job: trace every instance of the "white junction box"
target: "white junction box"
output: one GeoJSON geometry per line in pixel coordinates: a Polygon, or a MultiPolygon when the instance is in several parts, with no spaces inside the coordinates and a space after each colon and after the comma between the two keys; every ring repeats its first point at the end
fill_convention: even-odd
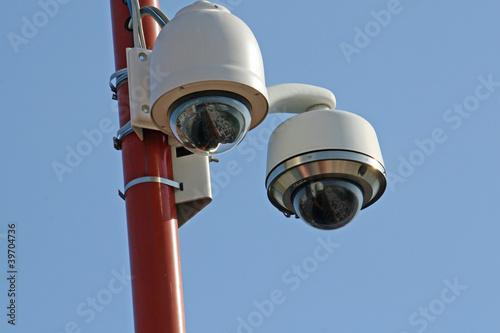
{"type": "Polygon", "coordinates": [[[169,137],[169,142],[171,147],[174,181],[178,182],[182,184],[182,190],[175,188],[175,195],[178,223],[179,227],[181,226],[209,204],[212,200],[212,196],[210,178],[209,161],[209,157],[195,154],[189,151],[179,144],[175,138],[169,137]]]}

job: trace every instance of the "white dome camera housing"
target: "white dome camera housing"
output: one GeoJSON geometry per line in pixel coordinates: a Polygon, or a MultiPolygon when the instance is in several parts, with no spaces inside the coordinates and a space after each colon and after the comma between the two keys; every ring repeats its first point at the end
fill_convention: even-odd
{"type": "Polygon", "coordinates": [[[268,151],[266,188],[270,202],[287,216],[295,215],[314,227],[327,230],[340,228],[350,222],[360,210],[374,203],[383,193],[386,187],[386,173],[376,134],[372,126],[364,119],[354,114],[336,110],[317,110],[300,114],[287,120],[277,127],[271,136],[268,151]]]}
{"type": "Polygon", "coordinates": [[[176,137],[188,149],[199,154],[212,155],[224,152],[236,146],[244,137],[248,131],[262,122],[267,115],[269,106],[265,84],[262,56],[255,37],[246,24],[222,6],[205,1],[199,1],[181,10],[176,15],[162,30],[155,43],[151,57],[151,118],[161,131],[176,137]]]}

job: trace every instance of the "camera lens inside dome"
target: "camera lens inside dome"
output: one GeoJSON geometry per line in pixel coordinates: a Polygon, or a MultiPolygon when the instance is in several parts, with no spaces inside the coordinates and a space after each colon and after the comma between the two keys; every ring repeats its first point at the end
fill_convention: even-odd
{"type": "Polygon", "coordinates": [[[351,182],[339,179],[319,179],[305,184],[297,190],[294,196],[293,202],[295,210],[299,217],[306,222],[316,228],[329,230],[339,228],[347,224],[355,217],[362,207],[363,199],[363,195],[362,191],[358,186],[351,182]]]}
{"type": "Polygon", "coordinates": [[[189,150],[195,153],[206,155],[216,155],[227,151],[235,147],[245,136],[248,131],[251,120],[251,116],[248,107],[239,101],[233,98],[222,96],[204,96],[191,99],[179,105],[172,113],[169,121],[175,137],[189,150]]]}

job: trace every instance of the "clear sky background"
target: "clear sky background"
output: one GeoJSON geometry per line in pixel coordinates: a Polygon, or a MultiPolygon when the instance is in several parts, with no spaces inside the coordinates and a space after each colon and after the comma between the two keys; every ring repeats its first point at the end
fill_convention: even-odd
{"type": "MultiPolygon", "coordinates": [[[[500,332],[500,226],[498,193],[500,178],[500,35],[500,1],[379,0],[375,1],[307,1],[219,0],[250,26],[260,44],[265,64],[267,85],[292,82],[312,84],[330,89],[337,97],[337,108],[361,115],[376,128],[389,177],[388,190],[378,202],[362,212],[348,226],[331,232],[316,230],[299,220],[287,219],[268,202],[264,183],[267,140],[275,122],[269,119],[250,133],[259,145],[245,145],[221,156],[221,163],[211,165],[215,200],[203,211],[179,230],[187,328],[188,332],[206,333],[301,332],[382,332],[386,333],[441,332],[500,332]],[[226,179],[228,162],[236,160],[238,173],[226,179]]],[[[123,188],[121,155],[111,144],[119,123],[108,80],[114,68],[109,1],[72,1],[44,10],[43,5],[51,0],[0,2],[1,63],[0,90],[2,136],[0,174],[0,332],[54,332],[133,333],[133,327],[125,207],[116,190],[123,188]],[[9,223],[16,223],[17,239],[16,326],[8,325],[7,232],[9,223]],[[85,133],[94,129],[102,131],[103,140],[92,145],[91,151],[59,178],[53,169],[53,162],[65,163],[68,152],[87,141],[85,133]],[[25,39],[20,44],[12,43],[13,34],[25,39]],[[94,308],[88,304],[93,297],[98,302],[94,308]],[[24,25],[38,23],[31,31],[24,25]]],[[[161,1],[161,9],[170,17],[192,1],[161,1]]]]}

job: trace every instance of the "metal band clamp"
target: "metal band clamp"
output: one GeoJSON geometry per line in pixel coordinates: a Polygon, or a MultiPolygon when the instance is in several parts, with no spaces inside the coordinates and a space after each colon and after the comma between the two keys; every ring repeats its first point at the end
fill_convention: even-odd
{"type": "Polygon", "coordinates": [[[128,71],[127,67],[117,71],[113,73],[110,77],[109,84],[111,89],[113,93],[112,99],[117,101],[117,93],[119,88],[123,85],[128,82],[128,71]],[[113,80],[116,80],[116,84],[113,84],[113,80]]]}
{"type": "Polygon", "coordinates": [[[125,195],[126,191],[132,187],[132,186],[143,183],[159,183],[167,185],[178,189],[182,191],[183,189],[183,184],[172,180],[160,177],[146,176],[148,177],[143,177],[137,178],[131,181],[125,185],[123,193],[119,190],[118,189],[119,195],[120,197],[125,200],[125,195]]]}
{"type": "Polygon", "coordinates": [[[125,136],[130,135],[128,134],[134,133],[134,131],[131,125],[131,121],[129,121],[122,127],[117,131],[117,136],[113,138],[113,142],[115,150],[121,150],[121,142],[125,136]]]}

